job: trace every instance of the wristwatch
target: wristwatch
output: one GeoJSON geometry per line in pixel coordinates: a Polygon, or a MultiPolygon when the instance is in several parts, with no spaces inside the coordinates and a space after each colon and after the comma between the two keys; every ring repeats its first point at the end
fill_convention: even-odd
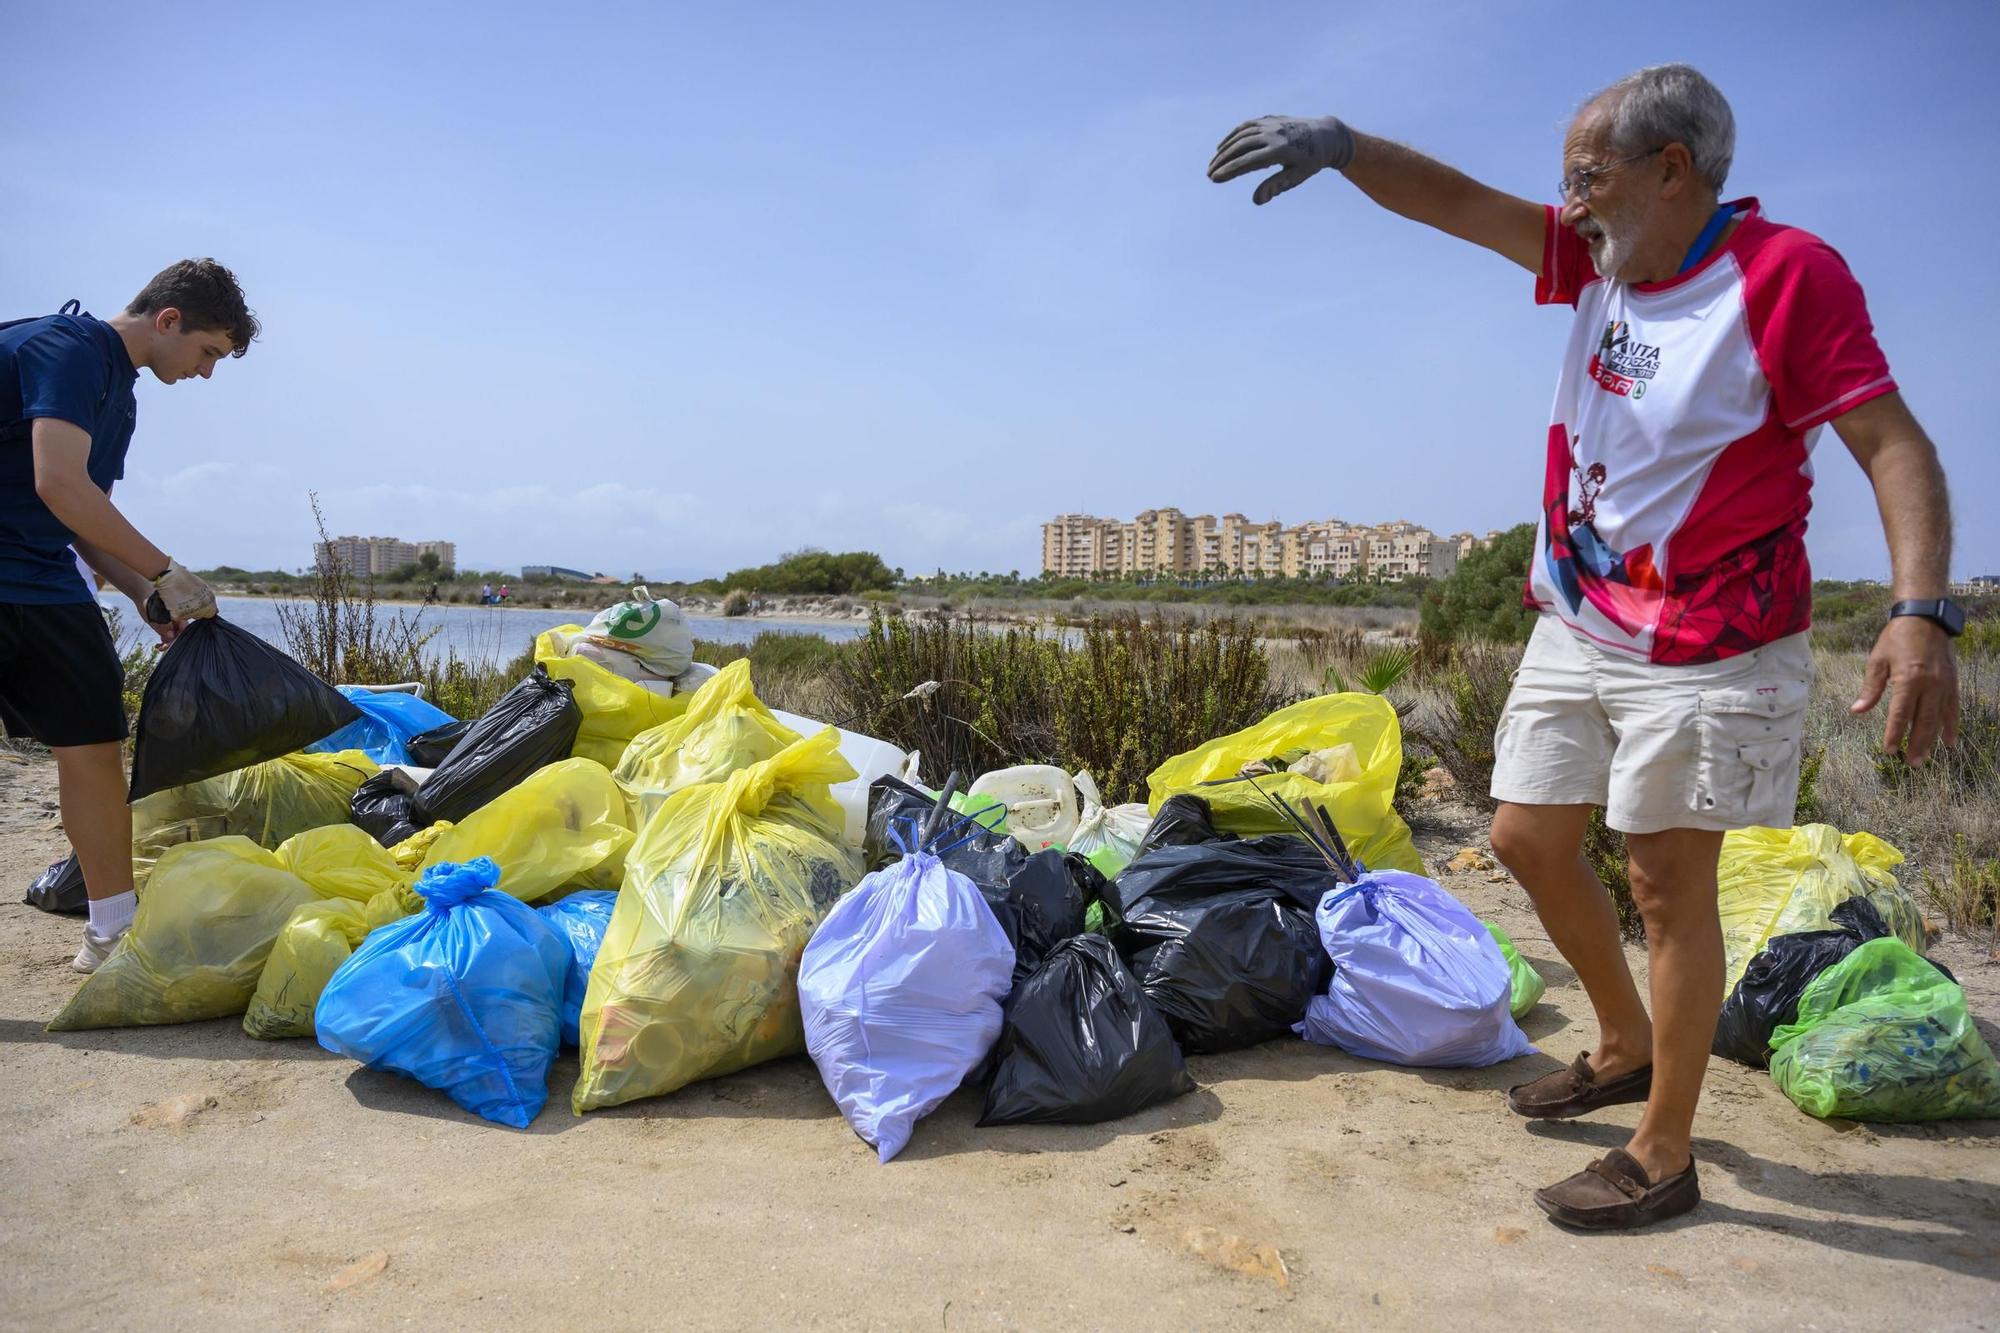
{"type": "Polygon", "coordinates": [[[1965,622],[1963,609],[1949,597],[1932,599],[1909,599],[1896,602],[1888,609],[1888,617],[1914,616],[1931,621],[1952,638],[1962,634],[1965,622]]]}

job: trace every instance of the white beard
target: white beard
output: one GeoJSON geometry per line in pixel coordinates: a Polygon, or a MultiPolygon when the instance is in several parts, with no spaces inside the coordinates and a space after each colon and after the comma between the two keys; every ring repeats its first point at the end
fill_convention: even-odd
{"type": "Polygon", "coordinates": [[[1615,280],[1633,258],[1646,219],[1642,217],[1624,216],[1609,219],[1593,214],[1580,225],[1579,230],[1589,243],[1592,263],[1599,275],[1609,280],[1615,280]]]}

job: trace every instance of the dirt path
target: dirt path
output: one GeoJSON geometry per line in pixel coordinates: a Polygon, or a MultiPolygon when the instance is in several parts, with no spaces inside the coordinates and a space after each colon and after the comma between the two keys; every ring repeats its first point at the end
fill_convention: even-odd
{"type": "MultiPolygon", "coordinates": [[[[1201,1091],[1111,1126],[976,1129],[977,1103],[962,1095],[920,1125],[911,1148],[886,1168],[847,1131],[807,1060],[790,1060],[578,1121],[563,1105],[576,1062],[558,1065],[551,1106],[525,1134],[486,1125],[415,1083],[365,1072],[306,1043],[252,1042],[235,1022],[48,1036],[41,1026],[76,986],[65,966],[80,927],[11,902],[0,908],[1,1323],[14,1327],[391,1325],[583,1327],[1382,1327],[1574,1325],[1585,1306],[1616,1296],[1625,1327],[1981,1328],[2000,1324],[2000,1122],[1900,1128],[1817,1122],[1796,1111],[1761,1074],[1718,1062],[1710,1074],[1698,1139],[1706,1204],[1693,1216],[1640,1236],[1576,1237],[1548,1225],[1527,1194],[1624,1138],[1637,1107],[1566,1125],[1528,1126],[1506,1113],[1499,1090],[1567,1060],[1594,1039],[1582,994],[1543,938],[1517,887],[1476,874],[1446,880],[1474,910],[1497,917],[1551,982],[1547,1000],[1523,1025],[1547,1054],[1486,1071],[1413,1071],[1371,1064],[1297,1041],[1189,1061],[1201,1091]]],[[[10,900],[59,849],[49,765],[0,755],[0,879],[10,900]]],[[[1988,1019],[2000,1014],[2000,970],[1965,945],[1942,951],[1988,1019]]],[[[1464,836],[1425,839],[1440,859],[1464,836]]]]}

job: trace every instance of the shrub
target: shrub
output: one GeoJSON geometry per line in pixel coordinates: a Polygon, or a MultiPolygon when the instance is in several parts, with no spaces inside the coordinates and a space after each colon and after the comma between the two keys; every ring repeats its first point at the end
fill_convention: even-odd
{"type": "Polygon", "coordinates": [[[1521,593],[1535,546],[1535,525],[1522,523],[1500,535],[1490,546],[1475,549],[1461,560],[1452,574],[1433,587],[1420,608],[1420,633],[1436,643],[1480,639],[1495,642],[1526,642],[1537,614],[1521,605],[1521,593]]]}
{"type": "Polygon", "coordinates": [[[789,595],[839,595],[894,588],[897,577],[874,552],[829,553],[811,549],[785,554],[776,564],[733,571],[720,580],[724,587],[753,588],[763,593],[789,595]]]}
{"type": "Polygon", "coordinates": [[[1158,763],[1215,736],[1241,728],[1289,700],[1270,683],[1269,662],[1249,626],[1221,619],[1203,625],[1146,623],[1132,617],[1094,619],[1071,644],[1031,628],[949,619],[887,620],[871,617],[869,634],[839,658],[829,692],[838,713],[855,727],[924,753],[927,774],[937,779],[954,769],[968,777],[1018,763],[1051,763],[1092,772],[1108,802],[1145,799],[1145,777],[1158,763]]]}
{"type": "Polygon", "coordinates": [[[1458,791],[1481,808],[1492,809],[1489,793],[1495,757],[1493,741],[1520,655],[1515,648],[1477,643],[1465,643],[1454,646],[1436,681],[1438,691],[1417,714],[1407,731],[1412,741],[1426,749],[1451,776],[1458,791]]]}
{"type": "Polygon", "coordinates": [[[751,599],[749,593],[741,588],[735,588],[727,593],[721,604],[721,612],[726,617],[740,617],[748,614],[751,608],[751,599]]]}

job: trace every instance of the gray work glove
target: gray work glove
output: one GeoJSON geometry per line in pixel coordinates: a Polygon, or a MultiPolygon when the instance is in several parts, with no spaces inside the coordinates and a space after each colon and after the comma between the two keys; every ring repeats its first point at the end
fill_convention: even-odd
{"type": "Polygon", "coordinates": [[[1279,194],[1297,186],[1322,169],[1342,170],[1351,163],[1356,148],[1352,132],[1340,119],[1330,116],[1308,119],[1268,116],[1241,124],[1222,141],[1206,172],[1211,180],[1219,184],[1256,170],[1276,165],[1282,169],[1260,182],[1253,195],[1253,202],[1261,206],[1279,194]]]}
{"type": "Polygon", "coordinates": [[[217,607],[213,591],[202,579],[186,569],[176,560],[171,560],[167,570],[152,581],[155,594],[170,619],[177,622],[216,615],[217,607]]]}

